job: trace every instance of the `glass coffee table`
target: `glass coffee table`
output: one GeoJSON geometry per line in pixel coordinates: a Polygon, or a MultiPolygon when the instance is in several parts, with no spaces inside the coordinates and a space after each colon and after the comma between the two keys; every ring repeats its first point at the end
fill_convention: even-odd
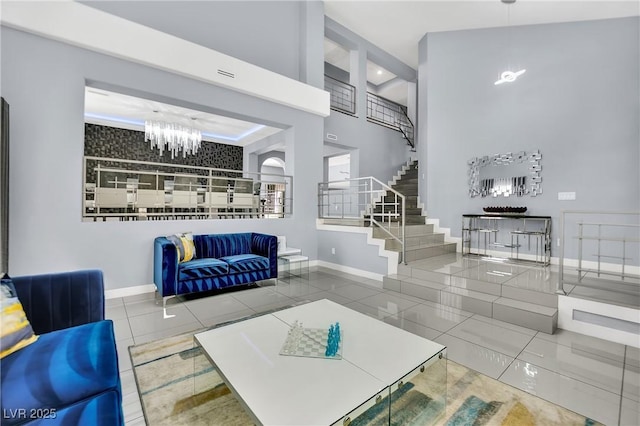
{"type": "Polygon", "coordinates": [[[262,425],[362,425],[370,423],[390,424],[392,420],[408,419],[423,425],[434,423],[444,417],[446,402],[446,347],[324,299],[257,317],[196,334],[194,337],[229,388],[255,422],[262,425]],[[340,359],[285,356],[279,354],[291,327],[298,320],[306,328],[327,329],[332,324],[339,321],[343,336],[340,359]]]}

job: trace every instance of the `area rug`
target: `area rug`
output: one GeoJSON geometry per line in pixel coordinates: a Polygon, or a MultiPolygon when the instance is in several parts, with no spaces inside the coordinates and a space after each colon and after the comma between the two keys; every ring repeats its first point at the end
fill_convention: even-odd
{"type": "MultiPolygon", "coordinates": [[[[523,426],[532,425],[600,425],[595,421],[500,382],[449,360],[443,360],[430,368],[429,374],[420,374],[393,394],[390,401],[382,401],[351,422],[352,426],[367,426],[387,424],[388,403],[394,415],[392,424],[420,426],[431,424],[452,426],[483,425],[523,426]],[[446,400],[437,396],[445,393],[440,389],[433,389],[433,380],[426,382],[425,378],[432,374],[442,374],[447,376],[446,400]]],[[[254,423],[227,387],[205,355],[194,342],[193,335],[204,330],[196,331],[130,347],[129,351],[146,421],[149,426],[164,425],[218,425],[223,426],[250,425],[254,423]]]]}

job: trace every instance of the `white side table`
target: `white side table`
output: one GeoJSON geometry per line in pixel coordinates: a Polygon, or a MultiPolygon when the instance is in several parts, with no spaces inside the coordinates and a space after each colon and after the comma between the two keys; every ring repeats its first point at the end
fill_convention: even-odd
{"type": "Polygon", "coordinates": [[[287,256],[283,256],[278,259],[283,262],[282,280],[289,282],[291,277],[297,277],[308,280],[309,278],[309,259],[307,256],[299,255],[291,255],[287,256]]]}

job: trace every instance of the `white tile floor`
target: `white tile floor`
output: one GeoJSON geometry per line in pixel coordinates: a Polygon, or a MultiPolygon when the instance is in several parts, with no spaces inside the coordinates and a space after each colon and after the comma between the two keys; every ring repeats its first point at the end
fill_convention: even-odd
{"type": "MultiPolygon", "coordinates": [[[[162,307],[154,302],[154,293],[107,300],[106,314],[115,324],[124,399],[123,403],[127,425],[144,425],[144,419],[128,353],[128,346],[210,326],[214,324],[302,301],[326,298],[447,346],[449,359],[516,387],[608,425],[640,426],[640,353],[638,349],[562,330],[550,335],[379,288],[381,284],[364,278],[328,270],[310,272],[309,280],[300,280],[227,293],[194,300],[170,299],[168,312],[177,316],[163,320],[162,307]]],[[[527,281],[536,280],[536,274],[529,274],[527,281]]]]}

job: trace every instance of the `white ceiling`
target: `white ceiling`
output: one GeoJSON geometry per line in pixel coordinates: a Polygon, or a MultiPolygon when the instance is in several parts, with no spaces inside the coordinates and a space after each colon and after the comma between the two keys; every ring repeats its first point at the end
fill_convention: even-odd
{"type": "Polygon", "coordinates": [[[198,129],[202,132],[203,140],[244,146],[281,131],[280,129],[232,118],[189,109],[95,88],[85,87],[85,122],[144,131],[144,120],[164,121],[198,129]]]}
{"type": "MultiPolygon", "coordinates": [[[[350,54],[348,50],[342,46],[329,39],[325,38],[324,43],[325,61],[347,72],[350,72],[350,54]]],[[[406,106],[408,94],[407,92],[408,88],[406,80],[399,80],[391,84],[380,88],[376,94],[406,106]]],[[[376,86],[379,86],[396,78],[396,75],[382,67],[369,60],[367,62],[367,81],[376,86]]]]}
{"type": "Polygon", "coordinates": [[[374,0],[349,1],[343,0],[324,0],[325,14],[329,17],[415,69],[418,67],[418,43],[425,34],[432,32],[484,28],[512,25],[521,25],[566,22],[634,16],[640,15],[640,0],[519,0],[511,5],[506,5],[498,0],[424,0],[404,1],[388,0],[384,1],[374,0]]]}
{"type": "MultiPolygon", "coordinates": [[[[348,50],[342,46],[329,39],[325,38],[324,43],[325,61],[347,72],[350,72],[350,54],[348,50]]],[[[369,60],[367,62],[367,81],[377,86],[395,78],[396,75],[369,60]]]]}

